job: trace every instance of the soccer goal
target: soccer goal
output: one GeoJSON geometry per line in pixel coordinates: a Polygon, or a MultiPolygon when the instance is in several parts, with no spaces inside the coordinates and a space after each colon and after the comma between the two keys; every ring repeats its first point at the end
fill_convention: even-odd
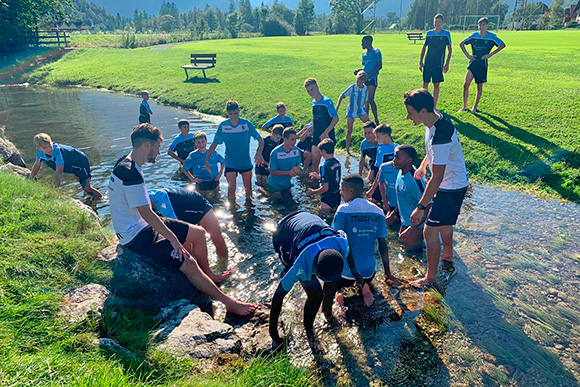
{"type": "MultiPolygon", "coordinates": [[[[480,18],[485,17],[489,18],[490,26],[494,23],[494,29],[500,29],[501,15],[460,15],[460,22],[463,27],[463,33],[467,29],[473,29],[468,26],[474,25],[477,26],[477,22],[480,18]]],[[[474,28],[477,29],[477,27],[474,28]]]]}

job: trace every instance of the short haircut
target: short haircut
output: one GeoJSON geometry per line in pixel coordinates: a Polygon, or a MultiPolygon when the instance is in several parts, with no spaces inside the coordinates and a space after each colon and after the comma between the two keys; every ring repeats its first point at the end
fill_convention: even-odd
{"type": "Polygon", "coordinates": [[[272,130],[272,134],[279,135],[277,136],[282,136],[284,131],[284,126],[281,124],[277,124],[273,126],[272,130]]]}
{"type": "Polygon", "coordinates": [[[297,134],[296,130],[292,127],[287,127],[283,132],[283,136],[284,138],[288,138],[289,136],[293,134],[295,135],[297,134]]]}
{"type": "Polygon", "coordinates": [[[365,81],[368,77],[367,73],[363,71],[359,71],[356,75],[356,77],[357,81],[362,78],[364,82],[365,81]]]}
{"type": "Polygon", "coordinates": [[[201,131],[197,131],[194,135],[193,137],[194,141],[195,141],[199,139],[205,139],[207,142],[207,136],[205,132],[201,131]]]}
{"type": "Polygon", "coordinates": [[[443,15],[440,13],[439,13],[435,15],[434,18],[435,19],[439,19],[443,20],[443,15]]]}
{"type": "Polygon", "coordinates": [[[333,282],[341,280],[341,275],[343,268],[344,263],[344,259],[342,255],[337,250],[329,249],[321,250],[316,259],[316,271],[323,281],[328,282],[333,282]]]}
{"type": "Polygon", "coordinates": [[[180,128],[185,125],[189,125],[190,124],[188,120],[184,119],[178,121],[178,127],[180,128]]]}
{"type": "Polygon", "coordinates": [[[237,101],[233,100],[229,100],[226,104],[226,111],[231,111],[239,109],[239,105],[237,101]]]}
{"type": "Polygon", "coordinates": [[[52,140],[50,136],[48,134],[44,133],[39,133],[35,135],[33,139],[33,144],[38,148],[44,144],[47,144],[52,142],[52,140]]]}
{"type": "Polygon", "coordinates": [[[427,89],[416,89],[414,90],[405,92],[403,99],[405,105],[410,106],[418,112],[425,108],[427,112],[434,112],[434,100],[432,96],[427,89]]]}
{"type": "Polygon", "coordinates": [[[484,23],[489,25],[489,19],[487,17],[483,17],[478,20],[478,24],[480,23],[484,23]]]}
{"type": "Polygon", "coordinates": [[[372,44],[373,40],[373,37],[371,35],[367,35],[363,37],[362,40],[365,40],[370,42],[368,43],[372,44]]]}
{"type": "Polygon", "coordinates": [[[363,129],[370,128],[374,128],[372,129],[376,128],[376,124],[372,121],[366,121],[363,125],[363,129]]]}
{"type": "Polygon", "coordinates": [[[387,124],[379,124],[374,130],[375,134],[378,133],[388,134],[390,137],[392,133],[392,128],[387,124]]]}
{"type": "Polygon", "coordinates": [[[304,87],[306,88],[312,85],[317,85],[317,82],[315,78],[309,78],[304,81],[304,87]]]}
{"type": "Polygon", "coordinates": [[[343,184],[347,184],[354,189],[354,193],[355,197],[362,197],[364,193],[364,181],[363,179],[360,175],[356,174],[350,174],[344,177],[343,178],[343,184]]]}
{"type": "Polygon", "coordinates": [[[402,151],[406,153],[411,159],[415,159],[417,155],[417,151],[416,150],[413,146],[409,145],[400,145],[396,147],[395,152],[398,151],[402,151]]]}
{"type": "Polygon", "coordinates": [[[162,134],[159,128],[155,127],[149,123],[143,123],[134,127],[131,134],[131,142],[133,147],[136,148],[140,146],[145,142],[149,142],[153,143],[159,140],[163,140],[162,134]]]}
{"type": "Polygon", "coordinates": [[[279,110],[281,108],[286,108],[285,104],[282,102],[278,102],[276,105],[276,110],[279,110]]]}
{"type": "Polygon", "coordinates": [[[333,140],[329,138],[325,138],[327,139],[322,140],[318,145],[319,150],[324,151],[328,154],[332,154],[334,153],[335,145],[333,140]]]}
{"type": "Polygon", "coordinates": [[[142,90],[140,94],[141,96],[148,95],[149,95],[149,92],[146,90],[142,90]]]}

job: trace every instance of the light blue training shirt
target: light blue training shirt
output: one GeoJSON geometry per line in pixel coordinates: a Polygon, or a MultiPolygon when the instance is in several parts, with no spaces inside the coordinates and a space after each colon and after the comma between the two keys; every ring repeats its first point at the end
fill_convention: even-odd
{"type": "Polygon", "coordinates": [[[393,165],[392,160],[391,162],[383,163],[380,168],[379,173],[379,183],[384,183],[386,187],[386,192],[387,200],[391,208],[397,207],[397,198],[395,188],[397,177],[398,171],[393,165]]]}
{"type": "Polygon", "coordinates": [[[229,119],[224,121],[219,125],[213,141],[214,143],[219,144],[225,143],[226,150],[225,161],[226,167],[240,170],[251,169],[253,166],[250,154],[250,138],[261,139],[260,135],[252,123],[245,119],[240,118],[238,125],[233,126],[229,119]]]}
{"type": "MultiPolygon", "coordinates": [[[[373,48],[371,51],[364,50],[362,56],[362,61],[363,69],[366,74],[370,74],[377,66],[378,62],[382,62],[382,56],[381,51],[377,48],[373,48]]],[[[368,80],[372,80],[378,77],[379,73],[380,72],[376,72],[376,73],[369,77],[368,80]]]]}
{"type": "Polygon", "coordinates": [[[195,177],[207,181],[213,180],[219,175],[218,163],[225,164],[225,159],[215,150],[208,161],[210,166],[211,173],[207,171],[205,164],[205,160],[208,152],[202,153],[198,150],[195,150],[189,154],[183,165],[183,169],[191,173],[195,177]]]}
{"type": "Polygon", "coordinates": [[[347,110],[347,117],[352,118],[356,118],[363,115],[367,114],[365,107],[365,105],[368,101],[368,86],[364,85],[361,90],[356,83],[348,87],[348,88],[342,93],[343,97],[349,97],[349,104],[347,110]]]}
{"type": "MultiPolygon", "coordinates": [[[[414,176],[415,168],[403,175],[400,169],[397,175],[395,187],[399,212],[401,220],[401,226],[408,227],[412,225],[410,219],[412,213],[415,209],[421,198],[425,189],[425,184],[423,178],[415,181],[414,176]]],[[[424,224],[418,227],[423,228],[424,224]]]]}
{"type": "MultiPolygon", "coordinates": [[[[274,170],[283,171],[291,171],[295,166],[299,166],[301,163],[301,152],[299,148],[295,146],[288,153],[284,148],[282,143],[271,151],[270,158],[270,163],[269,167],[270,171],[274,170]]],[[[272,186],[273,188],[283,190],[291,187],[291,177],[287,175],[283,176],[276,176],[270,173],[268,180],[268,185],[272,186]]]]}

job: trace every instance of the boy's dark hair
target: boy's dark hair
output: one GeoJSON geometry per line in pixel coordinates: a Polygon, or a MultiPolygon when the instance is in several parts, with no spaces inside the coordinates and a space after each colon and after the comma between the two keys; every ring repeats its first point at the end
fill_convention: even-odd
{"type": "Polygon", "coordinates": [[[202,131],[198,131],[194,134],[193,138],[195,142],[198,139],[205,139],[207,142],[207,134],[202,131]]]}
{"type": "Polygon", "coordinates": [[[363,125],[363,129],[370,128],[368,127],[375,129],[376,127],[376,123],[375,125],[374,121],[365,121],[363,125]]]}
{"type": "Polygon", "coordinates": [[[435,15],[434,18],[435,19],[439,19],[443,20],[443,15],[440,13],[439,13],[435,15]]]}
{"type": "Polygon", "coordinates": [[[275,124],[277,125],[274,125],[271,132],[276,135],[281,136],[283,135],[284,130],[284,126],[280,124],[275,124]]]}
{"type": "Polygon", "coordinates": [[[479,24],[480,23],[484,23],[488,25],[489,25],[489,19],[487,17],[483,17],[479,19],[477,23],[479,24]]]}
{"type": "Polygon", "coordinates": [[[381,133],[388,134],[390,137],[392,134],[392,128],[387,124],[381,124],[377,126],[376,126],[374,130],[375,134],[377,133],[381,133]]]}
{"type": "Polygon", "coordinates": [[[354,189],[354,193],[355,197],[362,197],[364,193],[364,181],[363,179],[360,175],[356,174],[350,174],[344,177],[343,178],[343,184],[347,184],[354,189]]]}
{"type": "Polygon", "coordinates": [[[304,87],[306,88],[312,85],[317,85],[317,82],[315,78],[309,78],[304,81],[304,87]]]}
{"type": "Polygon", "coordinates": [[[343,258],[341,254],[337,251],[332,249],[323,250],[318,254],[316,262],[316,270],[319,277],[325,282],[333,282],[341,280],[341,275],[343,268],[343,258]]]}
{"type": "Polygon", "coordinates": [[[188,120],[184,119],[182,119],[178,121],[178,128],[180,128],[185,125],[189,125],[190,124],[188,120]]]}
{"type": "Polygon", "coordinates": [[[367,41],[372,45],[373,39],[374,38],[370,35],[367,35],[363,37],[362,40],[366,40],[367,41]]]}
{"type": "Polygon", "coordinates": [[[292,127],[287,127],[283,132],[283,136],[284,138],[288,138],[289,136],[293,134],[295,135],[297,134],[296,130],[292,127]]]}
{"type": "Polygon", "coordinates": [[[226,111],[231,111],[239,109],[239,105],[237,101],[233,100],[229,100],[226,104],[226,111]]]}
{"type": "Polygon", "coordinates": [[[405,92],[404,95],[403,101],[406,106],[410,106],[419,113],[423,109],[430,113],[434,111],[434,100],[432,96],[427,89],[416,89],[414,90],[405,92]]]}
{"type": "Polygon", "coordinates": [[[354,73],[355,77],[360,71],[363,71],[363,68],[357,68],[359,69],[355,69],[353,73],[354,73]]]}
{"type": "Polygon", "coordinates": [[[131,141],[133,148],[140,147],[144,142],[149,142],[153,143],[159,140],[163,140],[162,132],[156,127],[155,127],[149,123],[143,123],[134,127],[131,134],[131,141]]]}
{"type": "Polygon", "coordinates": [[[406,153],[410,158],[414,160],[416,158],[417,154],[417,152],[415,148],[410,145],[400,145],[395,149],[395,153],[397,151],[402,151],[406,153]]]}
{"type": "Polygon", "coordinates": [[[278,102],[276,105],[276,110],[279,110],[281,108],[286,108],[285,104],[282,102],[278,102]]]}
{"type": "Polygon", "coordinates": [[[331,138],[327,138],[323,140],[316,146],[320,149],[318,150],[324,151],[328,154],[333,154],[335,149],[335,145],[331,138]]]}

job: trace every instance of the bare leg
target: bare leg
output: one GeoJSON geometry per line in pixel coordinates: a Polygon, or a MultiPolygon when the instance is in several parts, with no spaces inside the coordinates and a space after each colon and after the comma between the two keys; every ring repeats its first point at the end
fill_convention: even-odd
{"type": "Polygon", "coordinates": [[[354,119],[353,119],[349,117],[347,119],[347,124],[346,143],[346,149],[347,155],[350,151],[350,147],[352,134],[353,129],[354,119]]]}
{"type": "Polygon", "coordinates": [[[428,91],[429,89],[429,82],[424,82],[422,88],[428,91]]]}
{"type": "Polygon", "coordinates": [[[309,170],[312,163],[312,158],[313,160],[312,153],[312,152],[305,151],[304,154],[304,158],[303,167],[305,170],[309,170]]]}
{"type": "Polygon", "coordinates": [[[482,96],[483,88],[483,83],[478,83],[480,84],[476,84],[477,88],[476,97],[474,105],[471,111],[471,113],[476,113],[478,105],[482,96]]]}
{"type": "Polygon", "coordinates": [[[243,183],[246,193],[246,198],[250,200],[252,199],[252,170],[242,173],[242,177],[243,183]]]}
{"type": "Polygon", "coordinates": [[[189,225],[189,229],[187,234],[185,243],[183,245],[193,254],[197,261],[197,263],[201,269],[212,281],[217,282],[226,280],[230,276],[230,271],[225,271],[219,275],[212,272],[209,265],[207,248],[204,229],[198,226],[193,225],[189,225]]]}
{"type": "Polygon", "coordinates": [[[469,111],[468,106],[469,88],[473,79],[473,75],[471,71],[467,70],[465,78],[465,80],[463,88],[463,105],[461,109],[457,111],[459,113],[465,111],[469,111]]]}
{"type": "Polygon", "coordinates": [[[434,106],[435,110],[437,107],[437,102],[439,97],[440,89],[440,83],[433,83],[433,90],[434,106]]]}
{"type": "Polygon", "coordinates": [[[200,226],[204,228],[210,236],[211,239],[216,248],[216,253],[220,256],[228,257],[228,248],[221,232],[221,228],[218,220],[213,210],[209,210],[205,215],[200,222],[200,226]]]}
{"type": "MultiPolygon", "coordinates": [[[[90,181],[90,179],[88,179],[80,183],[84,191],[95,199],[99,199],[103,196],[101,192],[91,186],[90,181]]],[[[75,175],[75,180],[76,178],[78,182],[78,177],[77,179],[75,175]]]]}
{"type": "Polygon", "coordinates": [[[206,274],[202,271],[194,258],[185,259],[179,270],[185,274],[189,281],[193,285],[202,292],[223,303],[228,311],[241,316],[247,315],[253,312],[256,308],[256,306],[251,304],[241,302],[234,299],[223,293],[206,274]]]}
{"type": "Polygon", "coordinates": [[[442,259],[446,261],[450,261],[450,262],[454,261],[453,246],[453,226],[440,226],[440,232],[441,238],[443,242],[443,250],[442,259]]]}
{"type": "Polygon", "coordinates": [[[424,229],[424,235],[427,248],[427,275],[422,279],[411,282],[410,285],[416,287],[420,287],[434,282],[436,278],[438,264],[441,252],[441,246],[439,238],[440,227],[435,227],[426,225],[424,229]]]}
{"type": "Polygon", "coordinates": [[[312,152],[311,150],[312,158],[312,169],[314,172],[318,172],[321,158],[321,155],[319,150],[317,146],[313,145],[312,146],[312,152]]]}
{"type": "Polygon", "coordinates": [[[304,324],[307,334],[313,333],[313,326],[316,315],[320,307],[324,297],[323,292],[321,286],[315,276],[311,281],[305,282],[301,282],[304,289],[307,295],[307,299],[305,303],[304,310],[304,324]]]}
{"type": "MultiPolygon", "coordinates": [[[[422,247],[423,243],[424,243],[423,238],[423,230],[418,228],[408,231],[408,235],[403,243],[406,251],[409,252],[414,251],[422,247]]],[[[401,228],[401,232],[404,231],[402,226],[401,228]]]]}
{"type": "Polygon", "coordinates": [[[365,283],[364,287],[361,289],[362,299],[363,297],[363,302],[365,306],[369,307],[373,304],[375,300],[373,295],[370,289],[369,283],[365,283]]]}
{"type": "Polygon", "coordinates": [[[377,107],[375,100],[376,86],[368,86],[368,101],[367,112],[369,111],[368,107],[370,106],[370,108],[372,111],[373,115],[375,119],[375,123],[378,125],[379,123],[377,107]]]}
{"type": "Polygon", "coordinates": [[[228,200],[233,201],[235,200],[236,184],[237,173],[235,172],[227,172],[225,174],[228,185],[228,200]]]}
{"type": "Polygon", "coordinates": [[[268,177],[267,175],[258,175],[257,173],[256,177],[256,181],[257,185],[262,186],[266,186],[268,177]]]}

